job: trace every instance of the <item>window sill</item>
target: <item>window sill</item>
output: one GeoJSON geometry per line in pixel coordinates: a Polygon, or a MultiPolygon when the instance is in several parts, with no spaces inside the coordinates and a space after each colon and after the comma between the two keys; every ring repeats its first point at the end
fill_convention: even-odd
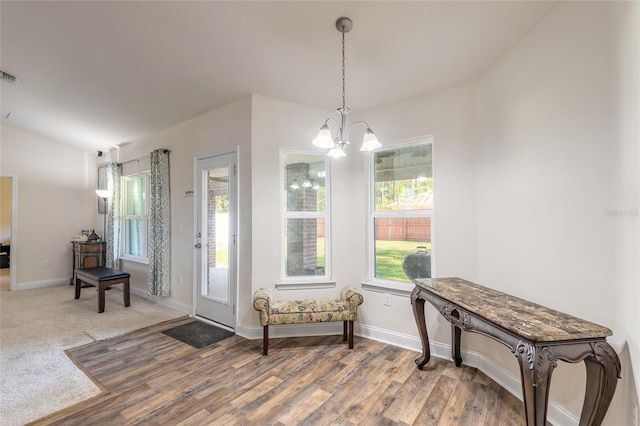
{"type": "Polygon", "coordinates": [[[128,262],[132,262],[141,264],[145,264],[148,265],[150,260],[141,258],[126,256],[122,256],[118,258],[120,259],[118,260],[123,260],[128,262]]]}
{"type": "Polygon", "coordinates": [[[300,280],[298,281],[281,281],[276,283],[276,288],[279,290],[291,290],[310,289],[333,288],[336,286],[336,282],[329,280],[310,280],[306,281],[300,280]]]}
{"type": "Polygon", "coordinates": [[[376,280],[370,280],[361,283],[364,290],[391,294],[404,297],[410,297],[411,293],[414,288],[414,284],[410,283],[390,281],[376,280]]]}

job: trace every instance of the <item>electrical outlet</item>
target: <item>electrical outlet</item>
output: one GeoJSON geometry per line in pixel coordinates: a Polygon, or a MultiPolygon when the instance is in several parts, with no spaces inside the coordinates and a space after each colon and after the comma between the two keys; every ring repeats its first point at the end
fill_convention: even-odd
{"type": "Polygon", "coordinates": [[[44,260],[43,263],[43,268],[48,268],[49,266],[49,260],[44,260]]]}
{"type": "Polygon", "coordinates": [[[389,294],[384,294],[384,305],[386,306],[390,306],[391,304],[391,295],[389,294]]]}
{"type": "Polygon", "coordinates": [[[632,411],[631,415],[632,419],[631,425],[634,426],[638,426],[638,406],[634,403],[632,403],[632,411]]]}

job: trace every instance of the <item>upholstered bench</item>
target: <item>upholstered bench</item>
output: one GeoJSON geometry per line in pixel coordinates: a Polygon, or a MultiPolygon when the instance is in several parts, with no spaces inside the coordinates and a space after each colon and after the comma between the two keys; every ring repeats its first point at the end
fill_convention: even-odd
{"type": "Polygon", "coordinates": [[[340,299],[309,299],[285,301],[273,301],[269,292],[261,288],[254,293],[253,300],[254,309],[259,310],[260,322],[263,327],[263,355],[268,355],[269,325],[300,324],[322,322],[330,322],[343,321],[343,340],[348,340],[348,348],[353,349],[353,330],[354,322],[357,318],[357,307],[363,303],[363,296],[354,290],[353,286],[348,285],[342,289],[340,299]]]}
{"type": "Polygon", "coordinates": [[[122,271],[101,266],[85,268],[76,269],[74,272],[75,290],[75,299],[79,299],[83,282],[96,286],[98,289],[98,312],[103,313],[105,309],[105,288],[117,284],[123,284],[123,302],[125,307],[130,307],[130,274],[122,271]]]}

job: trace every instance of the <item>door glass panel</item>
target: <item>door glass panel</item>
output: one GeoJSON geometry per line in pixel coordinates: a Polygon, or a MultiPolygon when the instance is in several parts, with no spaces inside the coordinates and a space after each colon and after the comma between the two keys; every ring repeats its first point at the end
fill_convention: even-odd
{"type": "Polygon", "coordinates": [[[206,204],[205,209],[206,233],[203,239],[203,252],[206,257],[204,264],[207,264],[206,273],[206,278],[203,282],[202,295],[218,302],[228,304],[230,300],[229,287],[229,264],[228,260],[229,250],[229,167],[210,169],[205,172],[206,184],[206,204]]]}

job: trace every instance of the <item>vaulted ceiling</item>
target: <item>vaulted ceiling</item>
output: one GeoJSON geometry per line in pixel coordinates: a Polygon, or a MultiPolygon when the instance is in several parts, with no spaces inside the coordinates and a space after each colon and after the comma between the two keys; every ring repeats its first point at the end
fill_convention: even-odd
{"type": "Polygon", "coordinates": [[[338,108],[341,102],[341,35],[334,27],[337,17],[348,16],[354,21],[353,30],[346,35],[347,106],[355,110],[366,110],[474,80],[484,73],[558,4],[554,1],[463,1],[387,2],[303,1],[299,2],[189,1],[0,1],[0,68],[20,78],[18,85],[2,81],[1,95],[2,120],[35,133],[89,151],[134,141],[252,93],[330,110],[338,108]]]}

